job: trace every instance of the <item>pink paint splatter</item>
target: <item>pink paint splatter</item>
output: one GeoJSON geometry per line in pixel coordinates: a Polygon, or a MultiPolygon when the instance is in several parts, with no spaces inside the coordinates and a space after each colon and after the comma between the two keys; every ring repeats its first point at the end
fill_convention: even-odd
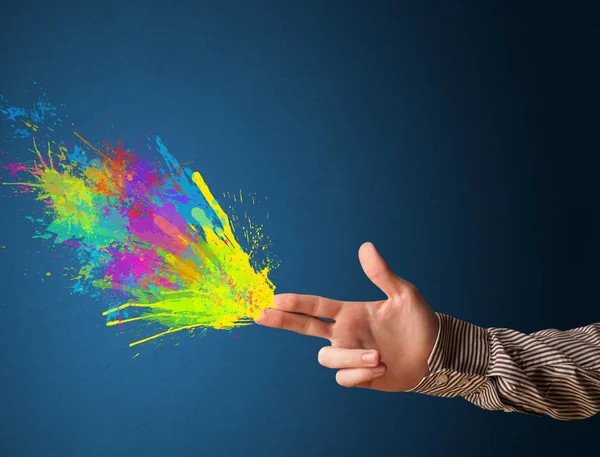
{"type": "Polygon", "coordinates": [[[10,163],[6,165],[2,165],[3,168],[7,170],[12,175],[16,176],[18,172],[22,171],[27,170],[27,168],[24,164],[18,163],[10,163]]]}

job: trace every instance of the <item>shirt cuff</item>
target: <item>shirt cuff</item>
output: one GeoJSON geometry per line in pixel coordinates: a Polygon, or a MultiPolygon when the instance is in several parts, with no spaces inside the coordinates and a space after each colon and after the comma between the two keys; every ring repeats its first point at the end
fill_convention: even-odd
{"type": "Polygon", "coordinates": [[[475,392],[485,383],[490,356],[490,350],[489,335],[485,329],[440,313],[436,313],[440,323],[437,338],[429,358],[428,363],[430,373],[426,376],[412,389],[407,391],[437,396],[448,397],[465,396],[475,392]]]}

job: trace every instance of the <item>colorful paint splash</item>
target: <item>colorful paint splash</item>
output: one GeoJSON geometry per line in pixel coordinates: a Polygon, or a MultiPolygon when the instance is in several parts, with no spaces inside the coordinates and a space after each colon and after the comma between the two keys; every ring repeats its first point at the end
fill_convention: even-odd
{"type": "Polygon", "coordinates": [[[145,156],[118,141],[112,145],[104,142],[96,146],[72,129],[72,139],[56,138],[56,132],[67,124],[43,96],[29,109],[12,107],[1,97],[0,111],[11,128],[10,142],[27,141],[30,160],[8,161],[3,167],[9,179],[2,180],[18,194],[30,194],[43,205],[43,215],[29,216],[37,225],[36,237],[71,251],[76,264],[71,278],[74,291],[92,296],[101,301],[107,326],[133,326],[139,334],[130,347],[183,330],[230,329],[251,324],[264,308],[271,306],[275,287],[268,275],[276,265],[267,249],[270,245],[261,225],[255,225],[247,216],[243,221],[236,215],[228,216],[210,190],[201,174],[184,167],[175,160],[159,136],[146,142],[151,152],[145,156]]]}

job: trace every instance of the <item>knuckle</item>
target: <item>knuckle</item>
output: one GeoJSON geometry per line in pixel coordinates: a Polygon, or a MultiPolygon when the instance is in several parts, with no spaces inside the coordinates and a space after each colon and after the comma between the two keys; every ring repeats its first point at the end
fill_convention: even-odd
{"type": "Polygon", "coordinates": [[[272,320],[274,326],[279,327],[285,327],[286,325],[286,315],[283,313],[278,312],[274,312],[270,311],[269,316],[272,320]]]}
{"type": "Polygon", "coordinates": [[[366,381],[356,386],[359,387],[368,389],[372,388],[372,381],[366,381]]]}
{"type": "Polygon", "coordinates": [[[315,316],[319,315],[319,310],[321,309],[322,299],[321,297],[317,297],[313,300],[312,305],[312,315],[315,316]]]}
{"type": "Polygon", "coordinates": [[[305,319],[301,319],[300,325],[301,327],[301,331],[302,333],[307,335],[311,335],[311,331],[313,330],[313,326],[311,320],[308,318],[303,318],[305,319]]]}
{"type": "Polygon", "coordinates": [[[419,293],[417,288],[413,284],[409,283],[408,284],[404,284],[400,287],[399,294],[399,298],[404,301],[411,302],[416,301],[419,293]]]}
{"type": "Polygon", "coordinates": [[[290,294],[286,296],[285,303],[288,308],[292,309],[296,309],[298,305],[299,301],[299,297],[298,294],[290,294]]]}
{"type": "Polygon", "coordinates": [[[389,276],[389,271],[385,268],[381,268],[374,272],[373,271],[372,277],[375,281],[379,281],[384,279],[389,276]]]}
{"type": "Polygon", "coordinates": [[[407,294],[412,298],[416,298],[419,294],[419,292],[416,286],[411,283],[410,282],[407,286],[407,294]]]}

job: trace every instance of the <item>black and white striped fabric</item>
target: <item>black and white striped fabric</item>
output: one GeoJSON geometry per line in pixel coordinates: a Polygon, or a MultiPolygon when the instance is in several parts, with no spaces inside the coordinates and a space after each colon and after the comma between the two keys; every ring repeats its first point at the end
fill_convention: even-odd
{"type": "Polygon", "coordinates": [[[559,420],[587,419],[600,411],[600,323],[565,331],[551,329],[528,334],[501,328],[482,328],[440,313],[436,313],[440,321],[438,337],[429,360],[430,373],[411,392],[444,397],[462,397],[485,410],[502,410],[506,412],[519,412],[540,416],[546,415],[559,420]]]}

